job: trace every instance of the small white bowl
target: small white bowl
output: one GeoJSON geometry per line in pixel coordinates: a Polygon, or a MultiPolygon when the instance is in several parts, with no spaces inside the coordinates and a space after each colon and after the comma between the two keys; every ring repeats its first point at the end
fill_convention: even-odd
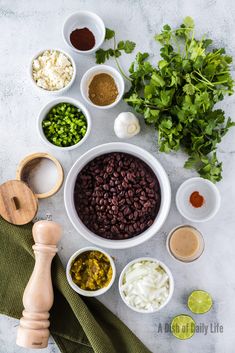
{"type": "Polygon", "coordinates": [[[81,54],[85,54],[85,55],[93,53],[103,44],[105,37],[105,32],[106,32],[104,23],[102,19],[96,14],[92,12],[86,11],[81,11],[74,13],[67,18],[64,23],[62,32],[65,43],[75,52],[81,54]],[[72,31],[78,28],[83,28],[86,27],[94,34],[95,40],[95,45],[92,49],[85,51],[79,50],[75,48],[72,44],[70,40],[70,35],[72,31]]]}
{"type": "Polygon", "coordinates": [[[93,247],[86,247],[81,249],[80,249],[73,254],[70,258],[67,264],[66,269],[66,274],[69,285],[78,293],[81,295],[88,297],[95,297],[100,295],[103,294],[109,290],[114,282],[116,275],[116,268],[113,260],[111,256],[103,250],[99,248],[93,247]],[[71,266],[74,260],[82,253],[86,252],[87,251],[98,251],[104,254],[109,259],[112,269],[112,278],[108,285],[109,286],[107,286],[95,291],[90,291],[81,289],[80,287],[73,282],[70,272],[71,266]]]}
{"type": "Polygon", "coordinates": [[[69,151],[74,149],[78,147],[85,142],[89,135],[91,130],[91,119],[90,115],[88,111],[84,105],[78,101],[72,98],[66,97],[59,97],[52,100],[43,107],[40,112],[38,116],[37,123],[37,128],[39,135],[43,142],[47,144],[48,146],[57,150],[64,151],[69,151]],[[69,103],[77,107],[82,111],[85,116],[87,123],[87,130],[85,136],[76,144],[71,146],[65,147],[63,147],[57,146],[50,142],[45,135],[42,126],[42,121],[43,121],[50,110],[59,103],[69,103]]]}
{"type": "Polygon", "coordinates": [[[30,64],[29,73],[31,81],[36,88],[42,92],[47,93],[53,95],[55,95],[63,93],[69,89],[73,84],[75,80],[76,76],[76,65],[72,57],[66,52],[61,49],[55,48],[51,48],[53,49],[46,49],[42,50],[33,57],[30,64]],[[48,50],[53,50],[58,51],[62,53],[69,59],[72,64],[73,68],[73,74],[71,79],[69,83],[64,87],[58,90],[47,90],[43,88],[38,86],[33,78],[32,74],[33,68],[33,61],[36,59],[46,51],[48,50]]]}
{"type": "Polygon", "coordinates": [[[215,216],[218,211],[220,207],[221,199],[219,191],[215,185],[211,181],[198,177],[194,177],[196,178],[191,178],[182,183],[178,189],[176,195],[176,205],[178,210],[183,217],[193,222],[202,222],[207,221],[211,219],[215,216]],[[197,208],[192,206],[189,200],[191,194],[196,191],[200,193],[199,194],[203,196],[204,202],[202,206],[197,208]]]}
{"type": "Polygon", "coordinates": [[[94,107],[101,109],[108,109],[113,107],[117,105],[122,98],[122,97],[124,93],[125,85],[124,80],[120,73],[115,69],[114,68],[107,65],[98,65],[89,69],[83,76],[80,83],[80,88],[82,96],[87,103],[94,107]],[[118,89],[118,95],[116,99],[113,103],[109,105],[101,106],[95,104],[90,100],[89,95],[89,86],[94,76],[101,73],[105,73],[108,74],[113,77],[118,89]]]}
{"type": "Polygon", "coordinates": [[[119,278],[119,292],[121,297],[123,301],[128,307],[134,311],[141,313],[148,314],[154,313],[160,310],[166,306],[168,304],[172,297],[174,290],[174,280],[171,272],[169,268],[162,262],[154,258],[148,257],[143,257],[135,259],[127,264],[122,271],[119,278]],[[122,290],[123,279],[126,272],[129,267],[134,264],[143,261],[149,261],[158,263],[167,274],[169,278],[169,294],[165,302],[158,308],[152,311],[148,311],[139,309],[132,306],[127,302],[124,294],[122,290]]]}
{"type": "Polygon", "coordinates": [[[131,247],[136,246],[148,240],[152,237],[156,235],[166,220],[168,215],[171,203],[171,189],[169,179],[164,169],[158,160],[151,154],[144,149],[129,143],[115,142],[100,145],[91,149],[78,158],[70,170],[66,179],[64,191],[64,199],[66,211],[71,222],[79,234],[81,235],[89,241],[99,246],[107,248],[118,249],[130,248],[131,247]],[[160,208],[153,224],[146,230],[142,233],[132,238],[119,240],[105,239],[89,230],[84,224],[78,216],[74,203],[74,189],[77,177],[81,170],[92,160],[101,155],[112,152],[123,152],[137,157],[146,163],[153,171],[159,181],[161,193],[161,201],[160,208]]]}

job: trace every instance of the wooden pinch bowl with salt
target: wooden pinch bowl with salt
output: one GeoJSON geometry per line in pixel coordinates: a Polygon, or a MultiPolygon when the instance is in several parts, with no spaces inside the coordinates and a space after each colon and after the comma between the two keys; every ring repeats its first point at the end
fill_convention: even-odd
{"type": "Polygon", "coordinates": [[[20,163],[17,169],[16,174],[16,179],[25,182],[30,188],[34,194],[37,199],[44,199],[52,196],[57,193],[63,184],[64,176],[63,168],[57,159],[51,155],[47,153],[33,153],[33,154],[26,156],[20,163]]]}

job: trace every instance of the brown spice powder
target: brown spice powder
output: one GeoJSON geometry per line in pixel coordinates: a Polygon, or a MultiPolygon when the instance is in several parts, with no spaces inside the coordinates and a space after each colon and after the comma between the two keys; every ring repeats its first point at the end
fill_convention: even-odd
{"type": "Polygon", "coordinates": [[[104,106],[112,104],[116,99],[118,95],[118,89],[113,77],[108,74],[104,73],[102,73],[94,76],[89,86],[89,97],[93,104],[101,106],[104,106]]]}

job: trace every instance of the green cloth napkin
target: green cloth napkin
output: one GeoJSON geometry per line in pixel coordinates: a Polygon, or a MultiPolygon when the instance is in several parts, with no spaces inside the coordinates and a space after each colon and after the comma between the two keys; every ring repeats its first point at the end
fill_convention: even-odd
{"type": "MultiPolygon", "coordinates": [[[[54,304],[50,313],[50,331],[55,341],[63,353],[151,353],[141,342],[121,321],[96,299],[80,297],[68,284],[63,266],[57,254],[53,260],[52,269],[52,276],[54,288],[54,304]]],[[[34,264],[34,257],[32,249],[33,242],[32,233],[32,224],[24,226],[15,226],[5,222],[0,216],[0,313],[14,317],[19,319],[22,315],[23,306],[22,301],[23,292],[26,285],[32,272],[34,264]]]]}

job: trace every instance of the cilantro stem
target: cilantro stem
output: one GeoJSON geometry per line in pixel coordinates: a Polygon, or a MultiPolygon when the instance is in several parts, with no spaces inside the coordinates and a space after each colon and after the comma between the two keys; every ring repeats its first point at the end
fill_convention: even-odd
{"type": "Polygon", "coordinates": [[[181,52],[180,46],[176,36],[174,35],[173,34],[173,39],[175,44],[177,47],[178,54],[182,53],[181,52]]]}
{"type": "Polygon", "coordinates": [[[227,83],[227,80],[225,80],[223,81],[213,82],[213,85],[217,85],[220,84],[218,85],[222,84],[227,83]]]}
{"type": "MultiPolygon", "coordinates": [[[[114,55],[114,59],[119,71],[124,78],[130,82],[132,82],[132,80],[126,75],[121,67],[120,63],[119,62],[119,61],[115,55],[115,54],[114,55]]],[[[115,53],[116,49],[117,49],[116,44],[116,38],[114,34],[114,53],[115,53]]]]}
{"type": "Polygon", "coordinates": [[[213,86],[213,83],[205,78],[200,72],[201,71],[193,71],[200,76],[202,78],[203,82],[204,82],[212,86],[213,86]]]}
{"type": "Polygon", "coordinates": [[[117,58],[115,56],[114,58],[119,71],[124,78],[130,82],[132,82],[132,80],[126,75],[121,67],[117,58]]]}

